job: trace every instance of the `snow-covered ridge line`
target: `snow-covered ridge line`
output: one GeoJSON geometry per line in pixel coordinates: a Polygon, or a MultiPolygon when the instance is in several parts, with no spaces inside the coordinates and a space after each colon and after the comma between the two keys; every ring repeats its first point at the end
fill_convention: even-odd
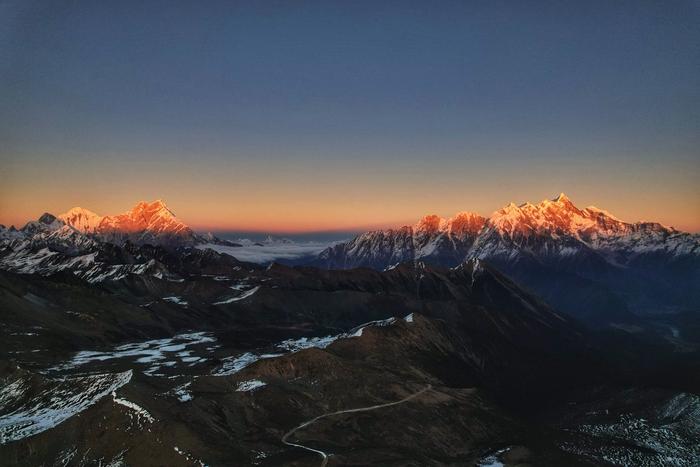
{"type": "Polygon", "coordinates": [[[700,257],[700,235],[687,234],[660,224],[647,222],[627,223],[596,207],[578,209],[564,193],[552,200],[544,200],[538,204],[526,203],[519,205],[512,203],[496,211],[488,218],[469,213],[460,213],[449,220],[433,215],[426,216],[415,224],[395,229],[368,231],[349,241],[326,249],[317,258],[314,264],[333,269],[338,268],[368,267],[389,271],[397,263],[426,259],[450,267],[473,258],[488,259],[492,257],[516,257],[522,249],[531,254],[571,256],[582,250],[594,250],[615,264],[625,264],[643,253],[661,253],[674,257],[685,255],[700,257]]]}
{"type": "Polygon", "coordinates": [[[138,419],[144,418],[148,423],[153,423],[155,420],[149,412],[145,409],[139,405],[135,403],[125,399],[118,397],[115,389],[112,394],[113,401],[118,404],[126,407],[130,409],[136,413],[138,419]]]}
{"type": "MultiPolygon", "coordinates": [[[[251,352],[246,352],[237,356],[225,358],[222,366],[211,373],[219,377],[237,373],[255,362],[259,360],[274,358],[306,349],[313,348],[324,349],[337,340],[341,339],[361,337],[365,328],[387,326],[397,323],[397,318],[392,317],[382,320],[377,320],[368,322],[355,327],[347,332],[335,335],[331,335],[318,337],[303,337],[296,339],[288,339],[275,344],[273,347],[282,351],[278,353],[268,353],[258,354],[251,352]]],[[[407,323],[413,323],[414,319],[413,312],[402,319],[407,323]]]]}

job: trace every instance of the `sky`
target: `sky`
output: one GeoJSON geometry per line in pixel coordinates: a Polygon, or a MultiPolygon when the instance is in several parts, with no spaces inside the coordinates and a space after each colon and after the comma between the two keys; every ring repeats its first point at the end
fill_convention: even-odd
{"type": "Polygon", "coordinates": [[[198,230],[276,232],[354,231],[412,223],[429,212],[447,216],[466,209],[487,215],[510,202],[537,202],[564,192],[579,206],[596,205],[627,221],[652,220],[696,233],[700,226],[700,1],[510,1],[365,2],[207,1],[64,1],[0,0],[0,223],[21,225],[46,211],[58,214],[78,205],[102,214],[122,213],[140,200],[164,199],[177,216],[198,230]]]}

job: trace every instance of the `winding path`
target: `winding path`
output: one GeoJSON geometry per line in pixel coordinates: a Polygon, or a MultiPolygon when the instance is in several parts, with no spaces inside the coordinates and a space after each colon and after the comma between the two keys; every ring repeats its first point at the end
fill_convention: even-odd
{"type": "Polygon", "coordinates": [[[328,460],[328,454],[322,451],[298,444],[287,441],[287,439],[297,431],[310,425],[321,419],[340,414],[360,412],[369,411],[381,408],[388,407],[404,403],[414,398],[431,389],[433,385],[429,385],[424,388],[398,401],[365,407],[336,411],[320,415],[297,426],[286,433],[284,435],[281,440],[284,444],[316,453],[322,457],[322,461],[320,467],[326,467],[328,460]]]}

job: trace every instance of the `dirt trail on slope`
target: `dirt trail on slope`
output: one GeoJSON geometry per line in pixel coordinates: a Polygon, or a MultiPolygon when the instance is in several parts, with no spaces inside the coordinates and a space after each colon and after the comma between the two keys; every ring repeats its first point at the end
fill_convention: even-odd
{"type": "Polygon", "coordinates": [[[431,384],[422,389],[398,401],[358,408],[342,410],[323,414],[305,422],[285,433],[281,440],[284,444],[316,453],[322,457],[321,467],[326,467],[328,460],[328,454],[322,451],[298,444],[287,441],[287,439],[297,431],[310,425],[321,419],[342,414],[369,411],[392,406],[404,403],[418,396],[433,388],[431,384]]]}

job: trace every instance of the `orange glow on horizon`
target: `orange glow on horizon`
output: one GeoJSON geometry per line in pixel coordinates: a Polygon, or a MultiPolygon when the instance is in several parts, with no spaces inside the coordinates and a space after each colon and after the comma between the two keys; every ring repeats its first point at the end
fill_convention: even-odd
{"type": "Polygon", "coordinates": [[[698,169],[694,163],[627,166],[623,169],[613,165],[592,165],[584,158],[563,164],[531,159],[516,160],[505,165],[455,160],[436,163],[428,158],[418,163],[347,158],[334,162],[303,163],[293,158],[266,163],[256,159],[211,161],[205,164],[194,156],[183,161],[161,164],[148,154],[127,157],[117,154],[108,159],[71,160],[57,167],[17,156],[7,165],[0,165],[6,172],[0,180],[0,223],[19,227],[47,212],[58,215],[78,205],[101,215],[114,215],[130,210],[138,201],[164,200],[177,217],[197,231],[220,231],[286,233],[319,232],[352,232],[414,224],[426,214],[436,214],[448,218],[461,211],[471,211],[486,217],[509,203],[539,202],[565,192],[578,208],[594,205],[627,222],[653,221],[685,231],[700,232],[700,187],[697,183],[698,169]]]}
{"type": "MultiPolygon", "coordinates": [[[[198,232],[222,232],[286,234],[363,232],[369,230],[398,228],[405,225],[412,225],[426,215],[435,214],[448,218],[460,211],[470,211],[487,217],[494,211],[504,206],[510,201],[484,208],[471,207],[468,203],[458,207],[456,202],[452,202],[452,209],[436,209],[425,203],[395,207],[376,202],[368,204],[364,210],[353,203],[325,206],[316,203],[312,206],[299,206],[299,202],[290,204],[297,204],[297,210],[278,204],[263,209],[250,206],[244,208],[194,203],[170,202],[164,199],[170,209],[182,221],[198,232]]],[[[78,205],[102,215],[116,215],[130,210],[137,203],[100,203],[99,207],[83,202],[56,208],[59,203],[54,200],[44,209],[28,205],[16,206],[10,211],[6,204],[0,205],[0,223],[21,228],[26,222],[36,219],[45,212],[58,215],[78,205]]],[[[653,218],[653,213],[638,220],[658,222],[682,231],[700,232],[700,211],[694,216],[686,216],[678,211],[667,211],[653,218]]],[[[594,204],[627,222],[637,222],[618,210],[611,209],[601,202],[594,204]]],[[[573,203],[582,208],[595,203],[580,203],[572,196],[573,203]]],[[[625,212],[632,212],[634,208],[628,207],[625,212]]],[[[525,200],[516,200],[516,205],[525,200]]],[[[542,200],[528,200],[536,203],[542,200]]]]}

